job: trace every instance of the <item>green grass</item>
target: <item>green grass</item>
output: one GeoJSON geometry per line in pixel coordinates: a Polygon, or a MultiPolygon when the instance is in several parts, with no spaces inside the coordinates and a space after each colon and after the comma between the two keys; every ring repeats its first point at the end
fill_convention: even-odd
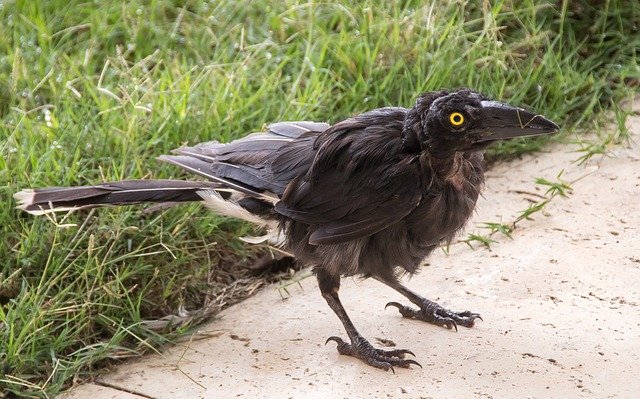
{"type": "MultiPolygon", "coordinates": [[[[144,323],[186,310],[217,309],[251,292],[259,282],[240,266],[255,255],[236,237],[251,233],[249,226],[217,217],[193,205],[143,215],[138,208],[102,209],[53,221],[16,212],[11,194],[28,186],[73,185],[127,178],[155,178],[181,175],[174,168],[155,162],[155,157],[183,144],[213,139],[229,141],[273,121],[301,119],[332,121],[382,105],[411,105],[419,92],[446,87],[470,86],[500,100],[534,108],[568,128],[600,126],[592,122],[637,86],[640,7],[636,1],[600,1],[595,9],[585,1],[435,1],[428,3],[405,1],[322,2],[218,1],[17,0],[0,2],[0,190],[3,200],[0,207],[0,390],[5,396],[49,397],[70,385],[73,379],[86,379],[113,360],[138,355],[166,342],[186,328],[157,330],[144,323]]],[[[540,141],[507,142],[492,151],[495,158],[539,149],[540,141]]],[[[623,129],[597,143],[585,143],[585,155],[598,154],[625,137],[623,129]]]]}
{"type": "Polygon", "coordinates": [[[478,244],[490,250],[492,244],[499,242],[491,238],[497,235],[503,235],[513,240],[512,233],[519,227],[519,223],[525,220],[531,220],[534,215],[545,212],[547,207],[555,198],[560,197],[567,198],[572,192],[572,182],[567,182],[561,179],[564,169],[556,177],[556,181],[551,181],[545,178],[540,177],[535,179],[535,184],[539,186],[548,187],[543,195],[532,193],[525,193],[538,198],[535,200],[528,198],[530,203],[526,209],[519,211],[515,218],[509,222],[484,222],[479,226],[485,233],[474,232],[468,233],[466,238],[459,241],[468,245],[472,248],[475,248],[473,244],[478,244]]]}

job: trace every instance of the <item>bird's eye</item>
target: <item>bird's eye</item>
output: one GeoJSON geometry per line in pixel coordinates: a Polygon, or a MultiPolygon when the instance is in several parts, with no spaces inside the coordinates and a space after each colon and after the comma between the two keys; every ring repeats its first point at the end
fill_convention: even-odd
{"type": "Polygon", "coordinates": [[[463,124],[465,119],[463,114],[459,112],[454,112],[449,115],[449,120],[451,124],[452,125],[457,127],[462,125],[463,124]]]}

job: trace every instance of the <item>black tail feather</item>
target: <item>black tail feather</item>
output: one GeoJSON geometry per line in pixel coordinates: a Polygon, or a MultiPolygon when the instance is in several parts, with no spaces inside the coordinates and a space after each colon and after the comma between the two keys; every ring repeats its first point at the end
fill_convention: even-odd
{"type": "MultiPolygon", "coordinates": [[[[147,202],[178,202],[201,201],[202,197],[198,195],[198,191],[222,188],[219,183],[211,182],[184,181],[176,180],[126,180],[117,182],[110,182],[98,185],[78,187],[55,187],[21,191],[13,195],[19,203],[17,207],[33,214],[39,214],[108,205],[120,205],[135,204],[147,202]]],[[[221,196],[229,196],[229,192],[221,192],[221,196]]]]}

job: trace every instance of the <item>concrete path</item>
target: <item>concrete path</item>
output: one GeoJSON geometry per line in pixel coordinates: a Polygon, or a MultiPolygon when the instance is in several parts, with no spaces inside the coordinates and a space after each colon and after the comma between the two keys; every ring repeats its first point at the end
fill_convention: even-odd
{"type": "MultiPolygon", "coordinates": [[[[542,213],[520,223],[511,240],[500,235],[490,249],[471,249],[463,243],[452,246],[449,256],[438,250],[419,274],[410,280],[408,286],[451,309],[479,311],[485,319],[473,328],[455,332],[403,318],[393,308],[383,309],[388,300],[407,302],[390,289],[374,281],[345,280],[341,290],[342,301],[362,334],[376,342],[377,337],[392,340],[398,347],[412,349],[423,368],[397,369],[395,374],[370,368],[354,359],[336,354],[335,343],[323,344],[330,335],[346,337],[339,322],[320,296],[313,278],[303,279],[301,287],[289,286],[290,297],[284,301],[275,287],[266,289],[242,303],[223,311],[220,319],[200,327],[197,333],[162,353],[125,364],[91,384],[75,388],[63,398],[154,398],[161,399],[200,398],[467,398],[640,397],[640,161],[640,152],[637,143],[630,148],[616,148],[615,156],[592,161],[585,167],[571,162],[581,155],[572,151],[576,146],[567,146],[497,166],[490,171],[478,212],[466,230],[477,231],[482,222],[508,222],[546,189],[535,187],[534,179],[539,176],[553,181],[562,169],[562,180],[572,182],[573,192],[568,198],[555,198],[542,213]]],[[[630,120],[636,141],[640,140],[640,117],[630,120]]]]}

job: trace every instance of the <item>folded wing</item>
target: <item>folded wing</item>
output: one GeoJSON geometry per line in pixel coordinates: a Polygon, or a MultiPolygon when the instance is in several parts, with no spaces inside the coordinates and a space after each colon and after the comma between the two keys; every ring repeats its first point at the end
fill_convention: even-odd
{"type": "MultiPolygon", "coordinates": [[[[421,198],[420,185],[420,175],[415,161],[400,155],[405,109],[387,108],[348,119],[334,126],[319,137],[314,144],[313,161],[304,174],[300,174],[289,183],[280,201],[275,206],[276,212],[296,221],[311,225],[313,230],[309,243],[327,245],[336,244],[372,235],[402,219],[418,205],[421,198]]],[[[283,162],[287,167],[279,165],[275,162],[274,170],[293,168],[294,162],[283,162]]]]}

